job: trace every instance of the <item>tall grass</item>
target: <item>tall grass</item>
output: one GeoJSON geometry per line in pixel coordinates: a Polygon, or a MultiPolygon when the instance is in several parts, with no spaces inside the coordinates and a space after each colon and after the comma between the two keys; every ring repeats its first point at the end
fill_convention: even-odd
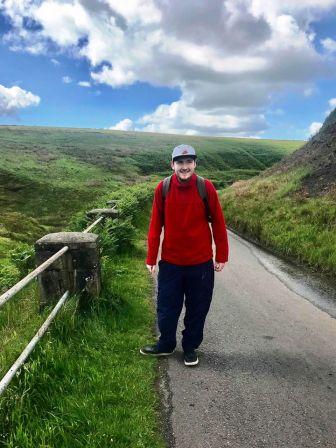
{"type": "Polygon", "coordinates": [[[235,229],[246,235],[254,238],[264,245],[289,258],[294,259],[330,276],[334,276],[336,272],[336,235],[335,231],[336,219],[336,201],[334,196],[330,195],[319,197],[305,197],[301,190],[301,179],[309,173],[309,168],[300,168],[292,172],[242,181],[234,183],[231,187],[221,192],[220,196],[227,222],[235,229]]]}
{"type": "MultiPolygon", "coordinates": [[[[162,447],[158,410],[159,406],[154,386],[156,378],[156,360],[144,359],[139,355],[139,347],[152,338],[153,316],[151,300],[152,285],[145,267],[145,231],[148,220],[141,212],[147,207],[150,188],[146,185],[119,192],[119,206],[122,212],[119,221],[119,228],[126,221],[133,226],[134,238],[123,242],[123,231],[118,234],[121,238],[114,238],[107,220],[99,232],[104,240],[102,248],[103,289],[100,297],[84,305],[76,296],[69,299],[51,328],[0,401],[0,446],[11,447],[119,447],[162,447]],[[132,208],[127,207],[130,200],[132,208]]],[[[18,354],[24,337],[20,336],[20,344],[10,339],[5,343],[6,355],[1,358],[3,372],[18,354]]],[[[20,306],[19,297],[17,303],[7,304],[0,312],[1,323],[6,322],[18,334],[22,329],[15,326],[15,307],[20,306]]],[[[37,295],[32,295],[26,321],[25,338],[42,317],[36,317],[37,295]]],[[[77,215],[72,222],[73,227],[80,227],[85,219],[84,215],[77,215]]]]}

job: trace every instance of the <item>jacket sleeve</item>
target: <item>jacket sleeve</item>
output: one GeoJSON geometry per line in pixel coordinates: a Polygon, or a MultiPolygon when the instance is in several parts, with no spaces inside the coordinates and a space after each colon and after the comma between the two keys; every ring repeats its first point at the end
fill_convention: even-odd
{"type": "Polygon", "coordinates": [[[220,204],[217,192],[213,184],[208,180],[206,180],[206,188],[208,195],[208,201],[211,215],[212,219],[212,226],[213,236],[216,248],[215,262],[224,263],[228,261],[229,252],[228,239],[224,215],[220,204]]]}
{"type": "Polygon", "coordinates": [[[157,261],[158,252],[160,243],[160,237],[162,229],[163,223],[162,208],[163,210],[162,187],[163,182],[161,181],[156,188],[154,194],[152,209],[149,227],[147,239],[147,253],[146,264],[151,265],[155,265],[157,261]]]}

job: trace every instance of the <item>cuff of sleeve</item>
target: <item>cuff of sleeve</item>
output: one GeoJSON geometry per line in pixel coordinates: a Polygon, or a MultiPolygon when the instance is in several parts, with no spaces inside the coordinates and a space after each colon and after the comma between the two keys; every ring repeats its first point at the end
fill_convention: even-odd
{"type": "Polygon", "coordinates": [[[219,257],[215,257],[215,261],[218,263],[224,263],[228,262],[228,259],[223,258],[219,257]]]}
{"type": "Polygon", "coordinates": [[[146,259],[146,264],[152,266],[156,265],[156,260],[146,259]]]}

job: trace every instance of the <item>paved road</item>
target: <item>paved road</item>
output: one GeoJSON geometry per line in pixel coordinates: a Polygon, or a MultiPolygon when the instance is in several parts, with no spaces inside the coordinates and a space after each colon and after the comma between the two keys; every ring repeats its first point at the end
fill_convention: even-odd
{"type": "Polygon", "coordinates": [[[206,324],[204,341],[199,350],[200,364],[194,368],[186,368],[182,362],[181,346],[168,360],[160,360],[160,369],[162,376],[160,387],[164,404],[165,424],[169,446],[178,448],[237,447],[241,448],[268,447],[301,448],[336,447],[336,320],[298,293],[279,273],[267,255],[229,231],[230,245],[230,260],[221,273],[216,273],[215,288],[212,305],[206,324]]]}

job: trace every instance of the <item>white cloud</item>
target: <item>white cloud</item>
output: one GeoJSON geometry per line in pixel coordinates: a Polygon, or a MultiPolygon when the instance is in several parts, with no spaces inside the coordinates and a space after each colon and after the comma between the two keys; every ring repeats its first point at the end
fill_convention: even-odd
{"type": "Polygon", "coordinates": [[[321,40],[321,43],[325,50],[328,52],[332,53],[336,51],[336,42],[334,39],[330,38],[326,38],[326,39],[321,40]]]}
{"type": "Polygon", "coordinates": [[[267,66],[267,60],[262,57],[253,57],[241,55],[233,56],[229,55],[225,56],[209,45],[200,45],[184,41],[179,41],[175,38],[166,38],[162,45],[163,50],[169,54],[177,56],[184,59],[186,63],[195,66],[206,67],[212,71],[225,74],[239,74],[247,72],[261,71],[267,66]]]}
{"type": "Polygon", "coordinates": [[[10,51],[25,51],[33,55],[44,54],[47,52],[47,45],[40,37],[35,35],[31,35],[27,30],[23,29],[18,29],[20,30],[11,31],[4,35],[2,39],[5,44],[9,44],[10,51]]]}
{"type": "Polygon", "coordinates": [[[325,115],[328,115],[335,109],[336,105],[336,98],[330,98],[328,101],[328,105],[329,105],[328,109],[325,111],[325,115]]]}
{"type": "Polygon", "coordinates": [[[58,66],[60,65],[60,62],[54,58],[51,58],[51,61],[53,65],[58,66]]]}
{"type": "Polygon", "coordinates": [[[117,87],[129,84],[132,84],[136,80],[136,76],[133,72],[129,70],[125,71],[120,67],[116,66],[114,68],[110,68],[105,65],[99,73],[91,73],[92,79],[98,83],[104,83],[109,85],[113,87],[117,87]]]}
{"type": "Polygon", "coordinates": [[[329,99],[328,103],[331,108],[335,108],[336,106],[336,98],[332,98],[330,99],[329,99]]]}
{"type": "Polygon", "coordinates": [[[13,86],[8,88],[0,84],[0,115],[8,115],[15,114],[19,110],[31,106],[37,106],[40,102],[40,97],[29,92],[17,86],[13,86]]]}
{"type": "Polygon", "coordinates": [[[51,39],[59,45],[61,46],[74,45],[78,42],[79,38],[85,35],[89,28],[90,19],[85,8],[80,3],[76,1],[69,3],[65,3],[55,0],[46,0],[48,1],[43,1],[37,6],[33,7],[32,13],[33,19],[38,21],[43,27],[41,34],[46,37],[51,39]]]}
{"type": "Polygon", "coordinates": [[[70,84],[72,82],[72,78],[68,76],[63,76],[62,78],[62,82],[66,84],[70,84]]]}
{"type": "Polygon", "coordinates": [[[79,81],[78,84],[79,86],[88,88],[91,87],[91,83],[87,81],[79,81]]]}
{"type": "MultiPolygon", "coordinates": [[[[270,1],[260,0],[252,0],[250,3],[251,11],[258,16],[263,15],[270,19],[273,17],[278,15],[282,12],[286,12],[294,15],[305,21],[308,19],[313,20],[314,16],[331,9],[336,6],[336,0],[299,0],[295,1],[289,0],[274,0],[270,1]]],[[[229,0],[234,2],[236,0],[229,0]]]]}
{"type": "Polygon", "coordinates": [[[128,118],[122,120],[115,125],[110,127],[109,129],[114,130],[120,130],[127,131],[134,130],[134,124],[132,120],[128,118]]]}
{"type": "Polygon", "coordinates": [[[155,1],[151,0],[128,0],[124,2],[117,0],[108,0],[108,4],[119,14],[126,19],[128,23],[133,24],[141,23],[147,24],[151,24],[155,23],[160,22],[161,16],[159,9],[155,5],[155,1]]]}
{"type": "MultiPolygon", "coordinates": [[[[167,86],[181,89],[180,100],[169,105],[161,105],[154,111],[139,120],[144,129],[160,129],[165,132],[175,131],[198,134],[209,133],[216,135],[227,132],[237,135],[256,135],[267,127],[265,116],[269,107],[274,108],[273,98],[294,87],[307,96],[312,95],[314,82],[320,75],[332,73],[332,56],[330,52],[319,54],[314,44],[316,38],[311,24],[336,6],[336,0],[271,0],[214,0],[210,2],[190,0],[129,0],[125,3],[118,0],[38,0],[3,0],[5,12],[12,22],[14,29],[5,36],[6,42],[18,49],[25,49],[30,52],[47,51],[51,42],[58,47],[58,51],[87,59],[91,66],[91,78],[96,83],[108,84],[114,88],[118,88],[140,82],[146,82],[156,86],[167,86]],[[42,26],[33,32],[26,29],[23,22],[28,17],[42,26]],[[170,116],[176,110],[177,119],[170,116]]],[[[324,49],[333,45],[330,38],[324,40],[324,49]]]]}
{"type": "Polygon", "coordinates": [[[324,123],[318,122],[312,122],[309,127],[309,135],[312,136],[316,134],[321,128],[323,124],[324,123]]]}
{"type": "Polygon", "coordinates": [[[141,125],[141,130],[153,132],[176,133],[194,135],[210,134],[213,135],[225,135],[234,134],[244,136],[248,135],[252,132],[258,133],[267,127],[264,114],[237,114],[230,113],[225,109],[213,111],[201,111],[189,106],[185,101],[181,100],[168,105],[161,105],[151,114],[144,115],[136,122],[141,125]]]}

